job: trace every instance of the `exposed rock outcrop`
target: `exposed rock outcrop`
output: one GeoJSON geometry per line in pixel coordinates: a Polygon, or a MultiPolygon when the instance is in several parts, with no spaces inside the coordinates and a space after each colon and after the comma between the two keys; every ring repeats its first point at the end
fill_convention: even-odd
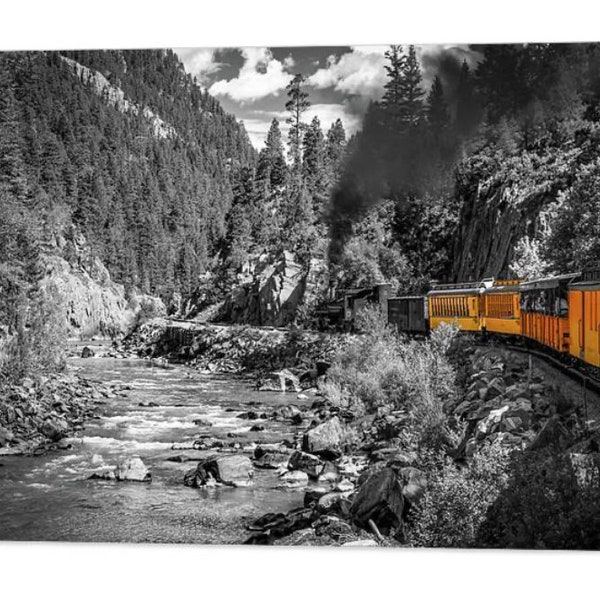
{"type": "Polygon", "coordinates": [[[166,309],[161,299],[141,294],[126,295],[124,287],[112,280],[108,271],[104,265],[94,254],[85,237],[72,226],[62,234],[55,236],[53,251],[45,257],[46,272],[41,287],[55,289],[65,303],[67,323],[71,334],[92,335],[97,333],[107,336],[116,336],[123,333],[130,327],[141,312],[155,316],[166,315],[166,309]]]}

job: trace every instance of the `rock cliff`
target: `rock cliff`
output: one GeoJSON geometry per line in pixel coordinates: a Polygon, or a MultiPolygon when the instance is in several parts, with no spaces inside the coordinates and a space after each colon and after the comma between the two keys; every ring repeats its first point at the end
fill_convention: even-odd
{"type": "Polygon", "coordinates": [[[123,285],[113,282],[105,266],[92,252],[84,236],[72,227],[55,237],[53,251],[45,256],[45,273],[41,287],[54,287],[64,302],[68,326],[70,334],[84,336],[97,334],[114,336],[125,332],[133,323],[142,310],[156,316],[167,314],[164,305],[160,299],[144,295],[127,294],[123,285]]]}
{"type": "Polygon", "coordinates": [[[243,323],[257,325],[284,326],[294,321],[301,310],[307,311],[313,306],[326,288],[328,280],[328,272],[324,261],[313,259],[308,269],[301,266],[292,252],[284,251],[276,256],[263,254],[246,262],[238,276],[238,285],[233,289],[230,297],[225,306],[225,312],[233,323],[243,323]]]}

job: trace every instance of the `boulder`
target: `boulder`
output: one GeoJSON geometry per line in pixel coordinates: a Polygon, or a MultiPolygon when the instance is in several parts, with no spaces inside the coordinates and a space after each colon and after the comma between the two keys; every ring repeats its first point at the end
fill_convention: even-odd
{"type": "Polygon", "coordinates": [[[115,472],[116,479],[119,481],[126,481],[151,482],[151,473],[139,456],[135,456],[126,460],[118,466],[115,472]]]}
{"type": "Polygon", "coordinates": [[[287,468],[289,461],[289,454],[278,450],[264,450],[259,447],[255,451],[254,467],[261,469],[270,469],[287,468]]]}
{"type": "Polygon", "coordinates": [[[95,354],[94,353],[92,349],[87,346],[85,346],[82,351],[81,356],[81,358],[87,358],[94,357],[95,354]]]}
{"type": "Polygon", "coordinates": [[[289,488],[294,488],[305,487],[308,483],[308,475],[302,471],[296,470],[284,473],[280,478],[280,487],[289,488]]]}
{"type": "Polygon", "coordinates": [[[3,446],[14,439],[14,434],[10,431],[4,427],[0,426],[0,446],[3,446]]]}
{"type": "Polygon", "coordinates": [[[254,473],[253,465],[248,457],[240,454],[225,456],[214,456],[198,463],[197,467],[184,475],[184,484],[191,487],[197,487],[206,485],[213,481],[219,482],[227,485],[238,486],[248,485],[251,481],[254,473]]]}
{"type": "Polygon", "coordinates": [[[296,451],[291,456],[289,460],[289,466],[290,470],[299,470],[305,472],[309,477],[316,478],[320,475],[323,470],[323,461],[318,457],[312,454],[300,451],[296,451]]]}
{"type": "Polygon", "coordinates": [[[421,499],[425,492],[427,485],[427,479],[424,472],[419,469],[412,467],[407,467],[400,469],[399,474],[403,482],[402,493],[405,499],[412,505],[416,504],[421,499]]]}
{"type": "Polygon", "coordinates": [[[41,425],[40,430],[43,435],[55,443],[67,435],[69,428],[68,423],[63,419],[51,419],[46,421],[41,425]]]}
{"type": "Polygon", "coordinates": [[[394,471],[389,468],[385,468],[380,471],[371,475],[360,488],[353,501],[350,510],[353,521],[359,526],[366,529],[370,528],[369,521],[373,521],[383,535],[389,535],[390,531],[400,526],[404,507],[404,498],[402,488],[394,471]]]}
{"type": "Polygon", "coordinates": [[[346,442],[347,436],[346,428],[342,424],[339,418],[336,416],[307,431],[304,435],[302,447],[303,451],[328,458],[335,459],[341,456],[344,443],[346,442]]]}

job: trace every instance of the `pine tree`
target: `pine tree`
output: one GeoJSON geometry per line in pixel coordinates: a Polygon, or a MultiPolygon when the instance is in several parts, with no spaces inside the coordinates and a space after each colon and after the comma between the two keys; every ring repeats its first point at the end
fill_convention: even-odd
{"type": "Polygon", "coordinates": [[[259,154],[256,178],[260,181],[268,181],[272,189],[285,184],[287,173],[287,166],[285,161],[284,150],[281,133],[278,120],[274,118],[271,123],[264,147],[259,154]]]}
{"type": "Polygon", "coordinates": [[[406,58],[402,52],[402,46],[398,45],[391,45],[389,50],[385,52],[384,56],[390,63],[384,66],[389,80],[384,85],[385,92],[382,100],[382,104],[387,110],[396,111],[404,97],[404,72],[406,64],[406,58]]]}
{"type": "Polygon", "coordinates": [[[331,126],[327,134],[326,147],[326,155],[331,169],[336,176],[339,175],[340,168],[343,160],[346,147],[346,133],[342,121],[338,118],[331,126]]]}
{"type": "Polygon", "coordinates": [[[439,136],[440,134],[448,124],[450,118],[447,104],[445,100],[443,87],[440,77],[436,75],[432,84],[431,89],[427,98],[427,118],[434,135],[439,136]]]}
{"type": "Polygon", "coordinates": [[[292,170],[297,177],[301,176],[302,158],[301,154],[303,136],[306,129],[306,125],[302,120],[303,114],[310,108],[310,103],[308,99],[309,95],[302,87],[307,78],[301,74],[296,74],[286,88],[288,98],[285,107],[290,116],[285,121],[290,125],[289,134],[289,146],[292,163],[292,170]]]}
{"type": "Polygon", "coordinates": [[[472,75],[466,60],[462,64],[457,87],[456,110],[456,125],[459,132],[463,134],[468,134],[476,124],[479,118],[477,104],[475,94],[475,89],[472,75]]]}
{"type": "Polygon", "coordinates": [[[402,78],[402,93],[400,99],[400,119],[404,126],[410,127],[415,125],[420,121],[423,110],[423,105],[422,98],[424,93],[421,87],[422,77],[420,68],[416,53],[415,47],[410,44],[408,54],[401,70],[402,78]]]}

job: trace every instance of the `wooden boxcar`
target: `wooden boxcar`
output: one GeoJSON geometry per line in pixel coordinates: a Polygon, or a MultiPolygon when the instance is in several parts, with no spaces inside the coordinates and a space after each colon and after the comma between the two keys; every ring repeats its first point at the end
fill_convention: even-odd
{"type": "Polygon", "coordinates": [[[428,294],[429,321],[430,329],[436,329],[441,323],[456,323],[459,329],[466,331],[480,331],[481,327],[480,312],[480,292],[484,285],[480,282],[439,285],[434,286],[428,294]]]}
{"type": "Polygon", "coordinates": [[[578,279],[570,283],[568,292],[569,306],[570,348],[570,354],[576,358],[596,367],[600,367],[600,268],[585,270],[578,279]]]}
{"type": "Polygon", "coordinates": [[[397,331],[411,333],[427,333],[428,329],[427,314],[427,299],[423,296],[406,296],[402,297],[388,298],[388,323],[397,329],[397,331]]]}
{"type": "Polygon", "coordinates": [[[568,292],[568,285],[579,275],[575,273],[524,282],[520,287],[521,291],[522,335],[561,353],[570,351],[570,338],[568,292]]]}
{"type": "Polygon", "coordinates": [[[521,317],[519,287],[520,281],[516,280],[505,281],[501,280],[495,280],[493,285],[482,290],[480,299],[481,319],[482,331],[512,335],[521,335],[521,317]]]}

